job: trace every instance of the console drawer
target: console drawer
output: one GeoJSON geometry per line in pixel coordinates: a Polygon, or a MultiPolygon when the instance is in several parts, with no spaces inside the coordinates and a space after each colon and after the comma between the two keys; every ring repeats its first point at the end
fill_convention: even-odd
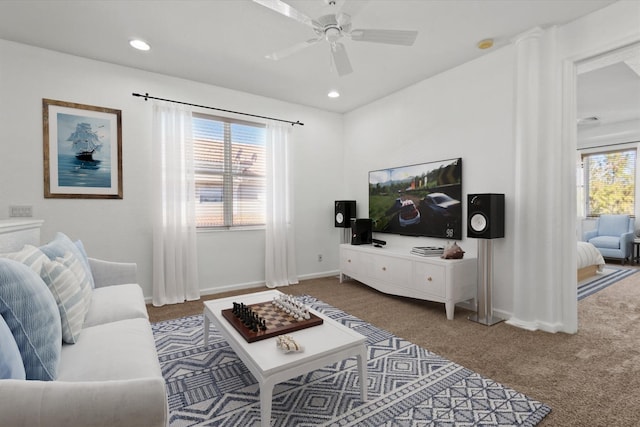
{"type": "Polygon", "coordinates": [[[366,273],[383,283],[388,283],[397,286],[409,286],[412,279],[412,265],[410,261],[404,259],[382,256],[371,256],[370,270],[366,273]]]}
{"type": "Polygon", "coordinates": [[[443,298],[446,297],[446,274],[444,266],[423,263],[421,262],[415,262],[415,267],[413,285],[416,290],[439,296],[443,298]]]}
{"type": "Polygon", "coordinates": [[[340,248],[340,269],[342,273],[351,276],[358,277],[361,267],[359,260],[359,253],[348,249],[340,248]]]}

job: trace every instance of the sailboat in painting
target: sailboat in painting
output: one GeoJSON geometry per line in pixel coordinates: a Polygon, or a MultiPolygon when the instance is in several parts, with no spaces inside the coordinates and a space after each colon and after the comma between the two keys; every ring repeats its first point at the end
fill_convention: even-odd
{"type": "Polygon", "coordinates": [[[94,152],[100,151],[102,144],[99,139],[98,134],[91,129],[91,125],[88,123],[78,123],[74,132],[69,137],[66,141],[72,141],[73,145],[73,149],[75,152],[75,156],[79,161],[99,162],[99,160],[95,160],[93,157],[94,152]]]}

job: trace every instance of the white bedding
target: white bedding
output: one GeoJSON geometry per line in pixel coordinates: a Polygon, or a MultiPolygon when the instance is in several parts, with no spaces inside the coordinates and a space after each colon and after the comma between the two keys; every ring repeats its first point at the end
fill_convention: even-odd
{"type": "Polygon", "coordinates": [[[598,271],[602,271],[604,267],[605,263],[601,253],[597,250],[595,246],[588,242],[578,241],[577,250],[578,254],[577,259],[577,270],[591,265],[598,265],[598,271]]]}

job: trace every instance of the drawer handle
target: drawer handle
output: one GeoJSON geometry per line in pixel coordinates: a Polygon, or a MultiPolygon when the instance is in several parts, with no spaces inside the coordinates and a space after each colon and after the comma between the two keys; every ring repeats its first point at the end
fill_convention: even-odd
{"type": "Polygon", "coordinates": [[[382,267],[382,270],[385,271],[386,271],[386,267],[382,267]]]}
{"type": "Polygon", "coordinates": [[[348,263],[351,263],[351,259],[350,260],[349,258],[348,263]]]}
{"type": "Polygon", "coordinates": [[[428,276],[427,279],[427,281],[431,282],[433,280],[431,276],[428,276]]]}

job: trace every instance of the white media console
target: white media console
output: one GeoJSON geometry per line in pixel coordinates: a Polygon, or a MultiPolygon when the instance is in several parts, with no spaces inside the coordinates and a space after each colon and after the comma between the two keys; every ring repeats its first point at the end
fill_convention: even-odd
{"type": "Polygon", "coordinates": [[[475,299],[477,286],[477,258],[465,258],[457,260],[446,260],[439,257],[424,257],[410,254],[409,249],[379,248],[369,245],[340,244],[340,283],[348,276],[384,293],[444,303],[448,320],[453,320],[455,303],[475,299]]]}

